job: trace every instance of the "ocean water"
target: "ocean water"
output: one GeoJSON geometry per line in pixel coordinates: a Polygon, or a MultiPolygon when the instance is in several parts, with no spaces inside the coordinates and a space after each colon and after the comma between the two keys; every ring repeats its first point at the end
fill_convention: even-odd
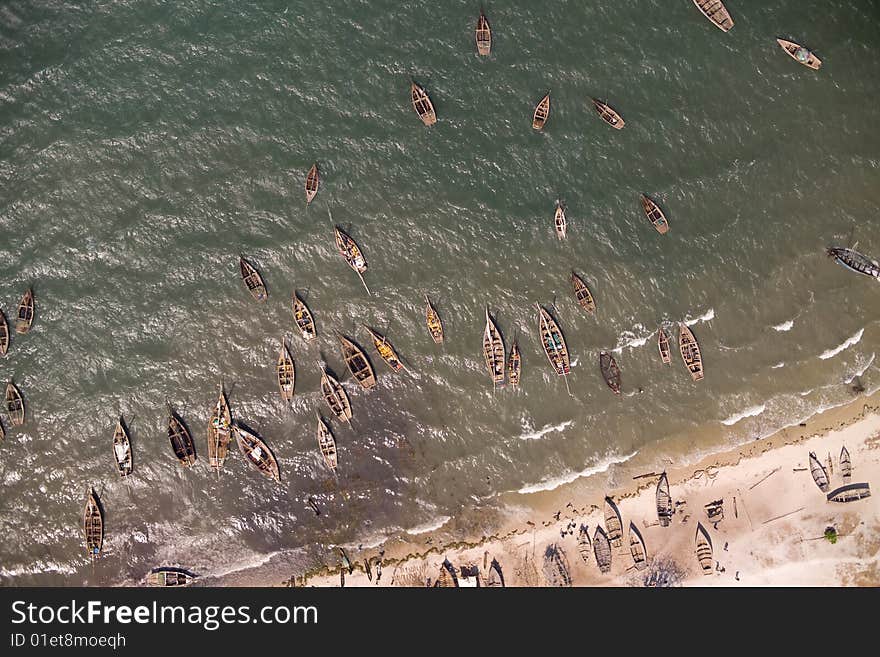
{"type": "Polygon", "coordinates": [[[184,565],[209,582],[232,582],[250,567],[268,583],[333,557],[331,545],[369,545],[409,529],[415,534],[492,505],[500,492],[547,489],[582,474],[603,476],[610,464],[673,440],[691,445],[709,430],[735,444],[849,400],[855,375],[871,391],[880,384],[874,361],[880,335],[880,284],[848,272],[823,256],[825,246],[843,244],[880,258],[880,45],[878,4],[783,0],[727,3],[736,26],[726,35],[711,25],[688,0],[617,0],[486,3],[494,37],[492,56],[479,59],[472,39],[479,3],[343,0],[327,3],[200,1],[10,2],[0,5],[0,305],[9,318],[28,284],[37,294],[36,321],[30,334],[14,337],[0,379],[14,378],[26,400],[29,420],[0,443],[0,583],[7,585],[132,584],[156,565],[184,565]],[[235,417],[259,432],[279,459],[282,483],[276,485],[249,468],[234,447],[219,478],[206,466],[205,426],[222,381],[235,417]],[[319,394],[319,359],[339,375],[353,400],[353,428],[331,421],[341,461],[336,476],[322,465],[315,438],[315,409],[331,417],[319,394]],[[480,350],[487,303],[509,346],[516,337],[523,354],[522,390],[493,390],[480,350]],[[702,347],[707,378],[694,384],[674,350],[671,367],[660,364],[655,328],[689,323],[702,347]],[[553,309],[574,357],[568,393],[539,348],[535,302],[553,309]],[[364,393],[346,372],[334,334],[338,329],[365,346],[380,379],[376,390],[364,393]],[[92,565],[82,544],[81,513],[89,485],[97,490],[106,514],[105,553],[92,565]],[[168,443],[166,400],[183,416],[196,441],[200,461],[190,471],[180,468],[168,443]],[[135,473],[124,482],[115,474],[110,440],[119,412],[131,426],[135,473]],[[367,255],[369,296],[333,244],[333,222],[346,228],[367,255]],[[285,404],[277,393],[273,369],[281,336],[287,336],[297,368],[296,397],[285,404]],[[289,297],[298,288],[316,317],[319,339],[307,346],[295,333],[289,297]],[[386,333],[410,368],[394,375],[378,358],[361,324],[386,333]],[[240,252],[257,264],[270,290],[267,304],[254,303],[237,274],[240,252]],[[425,129],[409,105],[410,78],[425,86],[436,107],[438,124],[425,129]],[[777,35],[804,43],[824,60],[819,72],[798,65],[775,44],[777,35]],[[598,371],[598,352],[614,349],[623,378],[623,395],[613,396],[598,371]],[[571,297],[570,270],[583,275],[597,300],[597,316],[584,315],[571,297]],[[642,215],[638,194],[650,194],[667,213],[671,232],[660,237],[642,215]],[[435,347],[424,325],[422,299],[428,293],[446,324],[446,343],[435,347]],[[621,132],[604,125],[590,106],[590,96],[607,100],[627,121],[621,132]],[[552,113],[542,133],[530,129],[533,105],[550,90],[552,113]],[[302,185],[311,163],[319,163],[323,183],[307,208],[302,185]],[[556,199],[567,205],[568,239],[560,243],[552,230],[556,199]]]}

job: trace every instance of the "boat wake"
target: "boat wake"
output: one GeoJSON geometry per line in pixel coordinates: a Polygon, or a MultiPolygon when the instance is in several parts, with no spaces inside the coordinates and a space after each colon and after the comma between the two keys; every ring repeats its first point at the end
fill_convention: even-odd
{"type": "Polygon", "coordinates": [[[786,332],[792,329],[794,324],[794,320],[789,320],[780,324],[771,327],[775,330],[779,332],[786,332]]]}
{"type": "Polygon", "coordinates": [[[586,477],[602,473],[608,470],[611,466],[623,463],[635,456],[637,451],[625,456],[609,456],[604,460],[579,472],[571,473],[535,484],[525,486],[516,492],[520,494],[528,494],[536,492],[553,490],[561,486],[572,482],[582,477],[586,477]]]}
{"type": "Polygon", "coordinates": [[[857,333],[836,347],[832,349],[827,350],[820,355],[819,358],[824,360],[829,359],[835,356],[846,349],[858,343],[861,339],[865,329],[860,329],[857,333]]]}
{"type": "Polygon", "coordinates": [[[711,321],[715,316],[715,310],[711,308],[703,314],[693,319],[685,319],[684,324],[689,327],[694,325],[700,322],[706,322],[711,321]]]}
{"type": "Polygon", "coordinates": [[[526,432],[517,437],[521,440],[538,440],[542,438],[546,435],[552,432],[563,432],[565,429],[573,424],[573,420],[567,420],[555,425],[547,425],[536,431],[528,425],[527,421],[524,420],[522,424],[523,428],[526,432]]]}
{"type": "Polygon", "coordinates": [[[744,419],[749,417],[753,417],[761,414],[766,410],[766,406],[762,404],[750,407],[739,413],[733,415],[720,422],[727,426],[731,426],[744,419]]]}

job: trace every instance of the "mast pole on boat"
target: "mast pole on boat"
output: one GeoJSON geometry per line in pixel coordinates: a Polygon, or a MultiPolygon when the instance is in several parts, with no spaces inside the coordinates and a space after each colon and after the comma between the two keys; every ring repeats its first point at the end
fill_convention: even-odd
{"type": "Polygon", "coordinates": [[[356,270],[356,272],[365,288],[369,295],[371,296],[372,294],[365,281],[363,276],[360,272],[356,270]]]}

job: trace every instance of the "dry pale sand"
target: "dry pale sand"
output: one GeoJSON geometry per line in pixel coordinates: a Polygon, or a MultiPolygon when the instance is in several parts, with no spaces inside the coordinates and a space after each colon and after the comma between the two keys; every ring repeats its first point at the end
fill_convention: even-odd
{"type": "MultiPolygon", "coordinates": [[[[548,492],[509,496],[506,516],[495,534],[466,542],[439,531],[365,550],[346,548],[355,570],[345,574],[345,586],[423,586],[436,580],[445,557],[456,567],[476,564],[484,574],[493,557],[501,564],[507,586],[545,586],[558,584],[559,578],[544,562],[548,546],[558,547],[574,586],[639,586],[652,567],[636,571],[628,543],[628,527],[632,521],[644,537],[649,562],[656,558],[679,572],[682,586],[865,586],[880,585],[880,497],[873,488],[880,478],[880,394],[810,418],[808,429],[793,427],[739,448],[712,455],[691,464],[679,457],[680,466],[667,468],[672,497],[678,504],[670,525],[662,528],[657,521],[655,494],[657,476],[631,480],[630,489],[602,491],[581,480],[548,492]],[[591,538],[597,524],[604,524],[603,497],[606,492],[617,502],[623,521],[623,542],[613,553],[611,573],[601,575],[591,552],[586,563],[578,553],[578,525],[587,524],[591,538]],[[839,464],[840,449],[845,444],[854,464],[851,482],[869,482],[873,496],[848,503],[829,502],[814,482],[808,468],[808,453],[814,451],[829,471],[830,491],[843,484],[839,464]],[[695,557],[695,531],[700,521],[711,536],[716,567],[704,576],[695,557]],[[723,499],[723,520],[709,519],[704,505],[723,499]],[[834,545],[822,536],[829,525],[835,527],[840,537],[834,545]],[[382,550],[382,579],[376,583],[375,562],[382,550]],[[373,580],[366,576],[363,559],[373,559],[373,580]]],[[[337,558],[325,571],[294,579],[296,585],[340,586],[340,566],[337,558]]]]}

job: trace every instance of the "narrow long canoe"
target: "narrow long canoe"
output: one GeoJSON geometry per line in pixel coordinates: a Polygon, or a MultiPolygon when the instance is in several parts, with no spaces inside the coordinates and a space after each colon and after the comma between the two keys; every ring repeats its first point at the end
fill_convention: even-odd
{"type": "Polygon", "coordinates": [[[20,334],[25,334],[30,330],[34,319],[35,305],[34,297],[32,289],[28,288],[21,300],[18,307],[16,323],[16,332],[20,334]]]}
{"type": "Polygon", "coordinates": [[[373,368],[362,349],[353,342],[340,334],[338,338],[342,347],[343,357],[347,367],[356,380],[364,389],[369,390],[376,386],[376,380],[373,368]]]}
{"type": "Polygon", "coordinates": [[[647,565],[647,555],[645,543],[641,534],[635,524],[631,522],[629,528],[629,539],[630,551],[633,559],[634,565],[637,570],[643,570],[647,565]]]}
{"type": "Polygon", "coordinates": [[[853,272],[880,279],[880,264],[867,256],[849,248],[837,247],[831,247],[826,250],[828,256],[834,258],[837,263],[853,272]]]}
{"type": "Polygon", "coordinates": [[[129,435],[125,425],[124,418],[120,416],[117,422],[113,437],[113,453],[117,468],[121,477],[128,476],[132,471],[132,453],[129,435]]]}
{"type": "Polygon", "coordinates": [[[621,373],[613,356],[607,352],[601,351],[599,358],[599,363],[601,372],[606,383],[613,392],[618,395],[620,394],[621,378],[621,373]]]}
{"type": "Polygon", "coordinates": [[[669,338],[661,326],[658,330],[658,349],[660,354],[661,360],[664,364],[671,364],[671,351],[669,338]]]}
{"type": "Polygon", "coordinates": [[[684,324],[680,322],[679,342],[680,352],[685,365],[691,374],[694,381],[698,381],[704,379],[703,367],[700,349],[695,337],[690,329],[684,324]]]}
{"type": "Polygon", "coordinates": [[[514,339],[508,359],[508,380],[511,386],[515,388],[519,386],[521,377],[521,365],[522,367],[521,354],[516,339],[514,339]]]}
{"type": "Polygon", "coordinates": [[[596,99],[592,99],[592,102],[596,111],[603,120],[617,130],[624,128],[625,122],[617,112],[607,104],[596,99]]]}
{"type": "Polygon", "coordinates": [[[166,587],[176,587],[187,586],[192,583],[196,576],[182,569],[170,567],[159,567],[153,569],[148,575],[146,579],[146,583],[151,586],[166,587]]]}
{"type": "Polygon", "coordinates": [[[669,526],[674,512],[674,507],[670,492],[667,474],[663,472],[658,482],[656,490],[656,505],[659,523],[663,527],[669,526]]]}
{"type": "Polygon", "coordinates": [[[550,94],[548,93],[538,104],[534,110],[532,127],[536,130],[542,130],[549,116],[550,108],[550,94]]]}
{"type": "Polygon", "coordinates": [[[228,453],[228,445],[231,439],[232,428],[230,411],[222,385],[219,395],[209,420],[207,434],[207,450],[209,465],[218,472],[222,468],[228,453]]]}
{"type": "Polygon", "coordinates": [[[240,255],[240,273],[244,284],[256,301],[263,302],[267,300],[267,291],[262,277],[253,265],[240,255]]]}
{"type": "Polygon", "coordinates": [[[725,32],[729,31],[733,26],[734,22],[721,0],[693,0],[695,5],[699,8],[703,15],[717,27],[725,32]]]}
{"type": "Polygon", "coordinates": [[[871,496],[870,487],[866,481],[861,483],[856,483],[848,484],[833,490],[826,495],[827,501],[831,501],[843,503],[860,500],[871,496]]]}
{"type": "Polygon", "coordinates": [[[618,508],[611,498],[606,497],[604,508],[605,528],[607,531],[608,538],[612,545],[616,548],[620,547],[623,533],[621,516],[618,508]]]}
{"type": "Polygon", "coordinates": [[[794,42],[779,38],[777,38],[777,42],[784,51],[797,62],[814,70],[818,70],[822,66],[822,61],[813,53],[806,48],[794,42]]]}
{"type": "Polygon", "coordinates": [[[280,483],[280,475],[278,463],[274,455],[263,440],[243,427],[237,424],[233,427],[238,447],[245,460],[257,469],[263,475],[280,483]]]}
{"type": "Polygon", "coordinates": [[[338,463],[336,444],[332,434],[323,419],[318,414],[317,419],[317,437],[319,449],[327,467],[334,471],[337,467],[338,463]]]}
{"type": "Polygon", "coordinates": [[[557,375],[564,376],[570,374],[570,359],[564,337],[555,319],[542,307],[536,304],[539,314],[539,333],[542,346],[553,368],[557,375]]]}
{"type": "Polygon", "coordinates": [[[714,567],[713,558],[713,549],[711,539],[702,524],[698,521],[695,537],[695,549],[698,562],[704,575],[711,575],[714,567]]]}
{"type": "Polygon", "coordinates": [[[648,220],[661,235],[667,233],[669,229],[669,225],[665,215],[656,203],[646,195],[642,194],[640,198],[644,212],[648,220]]]}
{"type": "Polygon", "coordinates": [[[591,314],[595,312],[596,308],[595,302],[592,294],[582,278],[572,271],[571,280],[576,300],[582,308],[591,314]]]}
{"type": "Polygon", "coordinates": [[[433,587],[448,588],[455,588],[459,586],[458,579],[456,575],[455,568],[446,558],[440,568],[440,573],[433,587]]]}
{"type": "Polygon", "coordinates": [[[500,565],[496,558],[493,558],[489,568],[489,572],[486,578],[486,587],[503,587],[505,586],[503,573],[500,565]]]}
{"type": "Polygon", "coordinates": [[[353,239],[345,232],[337,226],[334,227],[336,244],[339,252],[346,261],[352,270],[356,272],[368,293],[371,294],[363,275],[367,268],[367,264],[362,251],[353,239]]]}
{"type": "Polygon", "coordinates": [[[495,323],[490,316],[487,305],[485,312],[486,322],[483,338],[483,353],[485,362],[491,378],[493,382],[493,387],[504,386],[505,368],[505,349],[502,337],[495,323]]]}
{"type": "Polygon", "coordinates": [[[566,235],[567,225],[565,213],[563,207],[557,201],[554,218],[554,226],[558,239],[565,239],[566,235]]]}
{"type": "Polygon", "coordinates": [[[25,420],[25,406],[23,398],[19,389],[11,380],[7,385],[5,393],[5,409],[11,425],[16,426],[24,425],[25,420]]]}
{"type": "Polygon", "coordinates": [[[595,559],[601,573],[607,573],[611,571],[612,552],[611,545],[607,535],[601,526],[597,526],[593,538],[593,547],[595,559]]]}
{"type": "Polygon", "coordinates": [[[475,31],[475,39],[479,55],[486,56],[490,55],[492,41],[490,25],[484,13],[481,11],[475,31]]]}
{"type": "Polygon", "coordinates": [[[815,452],[809,452],[809,459],[811,474],[817,486],[823,492],[827,492],[829,487],[829,481],[826,469],[817,458],[815,452]]]}
{"type": "Polygon", "coordinates": [[[188,430],[181,419],[169,405],[169,418],[167,430],[173,451],[178,459],[184,467],[190,467],[196,462],[197,458],[194,442],[188,430]]]}
{"type": "Polygon", "coordinates": [[[577,542],[577,548],[580,555],[585,564],[589,564],[590,556],[593,551],[592,545],[589,534],[587,525],[581,524],[579,528],[577,542]]]}
{"type": "Polygon", "coordinates": [[[0,310],[0,355],[4,356],[7,354],[10,340],[9,326],[6,317],[2,310],[0,310]]]}
{"type": "Polygon", "coordinates": [[[437,120],[435,110],[430,98],[424,88],[412,81],[411,86],[411,96],[413,108],[425,126],[432,126],[437,120]]]}
{"type": "Polygon", "coordinates": [[[307,342],[313,340],[316,336],[316,330],[313,315],[306,305],[301,299],[295,290],[292,299],[294,319],[303,339],[307,342]]]}
{"type": "Polygon", "coordinates": [[[384,362],[395,372],[399,372],[405,368],[392,344],[388,341],[386,337],[373,330],[366,326],[364,327],[370,335],[377,351],[384,362]]]}
{"type": "Polygon", "coordinates": [[[283,338],[282,337],[280,352],[276,364],[275,371],[280,393],[283,400],[288,401],[293,399],[295,387],[295,369],[293,360],[283,338]]]}
{"type": "Polygon", "coordinates": [[[322,395],[324,399],[337,419],[350,424],[352,416],[352,412],[349,398],[343,386],[331,375],[327,371],[322,365],[321,368],[321,381],[320,383],[322,395]]]}
{"type": "Polygon", "coordinates": [[[318,190],[320,179],[317,164],[313,164],[308,173],[305,184],[305,191],[307,203],[308,205],[316,195],[318,190]]]}
{"type": "Polygon", "coordinates": [[[102,548],[103,542],[103,513],[94,490],[90,487],[87,493],[87,499],[83,513],[83,526],[85,541],[87,552],[93,559],[97,558],[102,548]]]}
{"type": "Polygon", "coordinates": [[[844,445],[841,449],[839,463],[840,461],[840,468],[843,480],[848,481],[852,475],[852,465],[849,453],[844,445]]]}
{"type": "Polygon", "coordinates": [[[444,339],[444,331],[441,319],[435,308],[431,303],[427,295],[425,295],[426,306],[425,311],[426,324],[433,341],[437,344],[441,344],[444,339]]]}

